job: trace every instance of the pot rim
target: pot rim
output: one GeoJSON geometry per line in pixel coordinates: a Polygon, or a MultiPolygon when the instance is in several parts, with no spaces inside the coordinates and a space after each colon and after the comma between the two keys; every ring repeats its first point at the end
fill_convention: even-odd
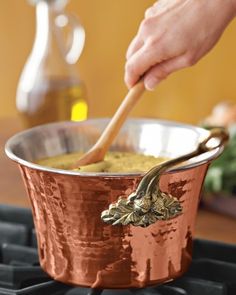
{"type": "MultiPolygon", "coordinates": [[[[109,118],[92,118],[84,121],[67,121],[55,122],[41,125],[31,128],[25,130],[17,133],[8,139],[5,145],[5,152],[10,159],[19,164],[27,167],[32,169],[59,174],[76,176],[85,177],[125,177],[129,176],[132,177],[142,176],[147,172],[128,172],[124,173],[114,172],[83,172],[68,170],[53,168],[39,165],[29,161],[23,159],[19,157],[12,151],[12,147],[16,141],[18,141],[20,137],[29,133],[42,127],[53,126],[61,126],[59,125],[68,126],[73,125],[84,124],[87,122],[91,123],[99,121],[106,121],[111,119],[109,118]]],[[[166,120],[162,120],[151,118],[132,118],[125,121],[130,122],[157,123],[167,126],[176,126],[174,127],[189,129],[199,133],[208,135],[209,131],[203,128],[189,124],[186,124],[174,121],[166,120]]],[[[219,147],[212,151],[208,157],[202,160],[192,163],[180,165],[169,169],[164,173],[171,173],[183,171],[209,163],[220,155],[225,147],[219,147]]]]}

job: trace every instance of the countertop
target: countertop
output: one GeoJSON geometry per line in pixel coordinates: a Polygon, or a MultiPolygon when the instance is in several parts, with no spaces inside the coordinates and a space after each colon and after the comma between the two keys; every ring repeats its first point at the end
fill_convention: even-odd
{"type": "MultiPolygon", "coordinates": [[[[4,146],[7,139],[11,136],[22,129],[19,120],[15,119],[0,119],[0,189],[1,187],[0,203],[10,204],[18,206],[30,207],[29,202],[25,192],[19,171],[16,164],[9,160],[6,156],[4,152],[4,146]]],[[[213,240],[217,240],[229,243],[236,243],[236,219],[235,219],[206,210],[201,208],[198,212],[196,224],[196,228],[195,237],[213,240]]]]}

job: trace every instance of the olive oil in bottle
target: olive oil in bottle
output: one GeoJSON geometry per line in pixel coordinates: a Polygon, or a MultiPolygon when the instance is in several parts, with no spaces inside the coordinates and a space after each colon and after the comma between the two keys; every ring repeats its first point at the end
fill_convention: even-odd
{"type": "Polygon", "coordinates": [[[88,104],[86,96],[85,86],[80,80],[76,71],[75,64],[79,58],[84,45],[85,33],[83,28],[74,16],[64,12],[64,7],[68,0],[30,0],[36,7],[36,33],[35,40],[32,51],[27,61],[20,77],[17,92],[16,102],[19,113],[25,128],[51,122],[69,120],[78,121],[86,119],[88,114],[88,104]],[[70,32],[70,46],[68,46],[68,40],[65,40],[64,26],[70,32]]]}
{"type": "Polygon", "coordinates": [[[28,102],[25,109],[21,108],[20,116],[25,127],[28,128],[42,124],[47,123],[58,121],[65,121],[69,120],[76,121],[86,120],[88,113],[88,105],[85,94],[84,86],[80,83],[73,83],[73,81],[63,80],[54,80],[48,81],[48,85],[44,85],[34,90],[34,92],[27,95],[28,102]]]}

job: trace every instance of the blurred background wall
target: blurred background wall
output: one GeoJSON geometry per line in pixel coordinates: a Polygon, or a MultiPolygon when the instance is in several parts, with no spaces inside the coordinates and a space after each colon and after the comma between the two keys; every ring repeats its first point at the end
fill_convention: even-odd
{"type": "MultiPolygon", "coordinates": [[[[127,91],[123,81],[125,54],[128,45],[134,35],[143,16],[145,9],[155,2],[150,0],[70,0],[67,10],[76,13],[79,17],[86,30],[86,46],[77,66],[81,77],[86,83],[90,105],[90,117],[111,116],[127,91]]],[[[222,100],[236,101],[236,20],[228,28],[220,41],[213,51],[194,67],[186,69],[174,74],[158,86],[155,92],[146,93],[145,96],[133,112],[132,116],[157,117],[193,123],[197,123],[209,113],[213,105],[222,100]]],[[[18,79],[23,66],[31,50],[34,38],[35,24],[34,7],[30,6],[26,0],[0,0],[0,117],[9,117],[16,116],[15,101],[15,93],[18,79]]]]}

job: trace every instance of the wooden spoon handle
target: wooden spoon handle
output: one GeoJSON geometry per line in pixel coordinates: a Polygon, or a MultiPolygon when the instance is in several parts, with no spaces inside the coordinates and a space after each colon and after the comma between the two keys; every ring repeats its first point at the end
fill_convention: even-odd
{"type": "Polygon", "coordinates": [[[94,146],[93,149],[97,148],[100,149],[100,154],[102,158],[103,159],[107,151],[115,138],[128,115],[135,105],[141,96],[145,89],[145,87],[143,81],[141,80],[131,88],[124,99],[114,115],[107,126],[94,146]]]}
{"type": "Polygon", "coordinates": [[[75,168],[93,163],[95,163],[103,160],[107,151],[118,133],[122,125],[130,112],[141,96],[145,89],[145,87],[142,80],[135,85],[131,88],[119,107],[107,126],[94,146],[79,159],[76,164],[73,168],[75,168]]]}

